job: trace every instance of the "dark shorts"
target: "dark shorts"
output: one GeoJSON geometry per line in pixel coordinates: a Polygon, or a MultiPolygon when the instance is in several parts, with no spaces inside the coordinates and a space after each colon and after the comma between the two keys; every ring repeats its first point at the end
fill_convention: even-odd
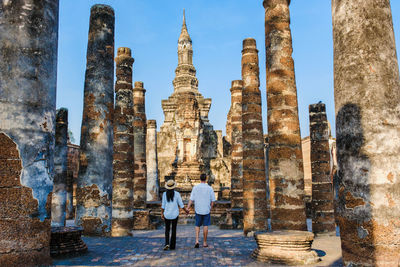
{"type": "Polygon", "coordinates": [[[195,213],[195,226],[199,227],[202,226],[209,226],[211,223],[211,218],[210,214],[203,215],[195,213]]]}

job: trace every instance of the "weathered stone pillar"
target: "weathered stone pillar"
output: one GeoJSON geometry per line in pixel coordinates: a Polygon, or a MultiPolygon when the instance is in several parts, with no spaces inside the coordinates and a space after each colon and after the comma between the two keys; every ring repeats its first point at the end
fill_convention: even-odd
{"type": "Polygon", "coordinates": [[[334,77],[337,149],[339,176],[339,219],[343,259],[346,265],[363,266],[398,266],[400,257],[400,141],[400,91],[399,68],[397,59],[390,4],[390,0],[332,0],[332,8],[334,51],[334,77]]]}
{"type": "Polygon", "coordinates": [[[111,213],[113,167],[113,111],[114,95],[113,91],[114,55],[114,12],[111,7],[104,5],[94,5],[91,9],[87,55],[87,62],[84,91],[84,103],[80,143],[81,147],[79,172],[77,184],[77,200],[76,223],[84,228],[84,235],[109,235],[111,228],[111,213]]]}
{"type": "Polygon", "coordinates": [[[315,234],[326,233],[331,233],[335,234],[336,229],[335,224],[333,200],[333,186],[330,174],[330,159],[329,136],[329,128],[326,113],[325,104],[321,103],[309,105],[310,128],[311,156],[312,184],[312,229],[315,234]]]}
{"type": "Polygon", "coordinates": [[[149,226],[149,213],[146,209],[146,177],[147,173],[146,162],[146,127],[145,100],[145,93],[146,91],[143,86],[143,82],[136,81],[134,85],[133,93],[134,109],[134,120],[133,124],[134,128],[134,179],[133,183],[134,193],[134,200],[133,204],[134,210],[134,229],[147,229],[149,226]]]}
{"type": "Polygon", "coordinates": [[[115,58],[116,66],[116,80],[115,89],[116,95],[114,117],[114,147],[113,170],[114,175],[113,182],[112,217],[112,236],[124,236],[131,235],[131,231],[133,226],[133,212],[132,208],[133,200],[134,154],[133,119],[134,114],[133,105],[132,76],[132,67],[134,60],[131,56],[131,49],[124,47],[120,47],[115,58]]]}
{"type": "Polygon", "coordinates": [[[51,194],[53,186],[54,143],[55,125],[57,62],[59,0],[43,0],[38,5],[26,0],[24,1],[1,1],[0,7],[0,165],[0,266],[23,266],[46,265],[51,264],[49,247],[50,241],[50,222],[51,194]]]}
{"type": "Polygon", "coordinates": [[[261,93],[259,89],[259,77],[258,52],[255,39],[248,38],[243,41],[242,60],[242,78],[243,82],[242,105],[242,122],[243,160],[243,214],[244,234],[254,231],[267,229],[267,211],[266,188],[264,151],[264,144],[262,120],[261,97],[261,93]]]}
{"type": "Polygon", "coordinates": [[[159,184],[158,169],[157,146],[157,129],[156,120],[148,120],[147,123],[146,149],[146,154],[147,176],[147,201],[159,201],[159,184]]]}
{"type": "Polygon", "coordinates": [[[69,151],[68,153],[68,157],[67,155],[68,161],[67,179],[66,182],[67,191],[66,198],[66,218],[67,220],[72,219],[74,219],[74,215],[73,198],[73,175],[69,168],[70,162],[69,151]]]}
{"type": "Polygon", "coordinates": [[[68,109],[62,108],[58,110],[57,109],[56,118],[55,145],[54,158],[54,182],[52,198],[51,215],[51,226],[65,226],[66,215],[67,179],[68,157],[67,159],[68,149],[67,145],[68,137],[68,109]]]}
{"type": "Polygon", "coordinates": [[[264,0],[263,4],[265,9],[265,27],[267,87],[268,125],[269,149],[269,174],[271,221],[272,230],[307,230],[304,197],[304,179],[300,131],[298,114],[297,91],[295,82],[294,63],[292,57],[292,43],[290,27],[289,0],[264,0]]]}
{"type": "Polygon", "coordinates": [[[233,228],[243,228],[243,158],[242,127],[242,103],[243,81],[239,80],[234,80],[230,89],[231,93],[230,123],[231,129],[231,134],[230,138],[231,142],[231,207],[233,228]]]}
{"type": "Polygon", "coordinates": [[[68,159],[67,182],[67,190],[66,211],[67,213],[66,218],[69,219],[74,219],[75,217],[74,199],[76,200],[75,196],[76,187],[76,183],[78,175],[79,169],[79,163],[80,147],[77,145],[70,143],[68,143],[68,159]]]}

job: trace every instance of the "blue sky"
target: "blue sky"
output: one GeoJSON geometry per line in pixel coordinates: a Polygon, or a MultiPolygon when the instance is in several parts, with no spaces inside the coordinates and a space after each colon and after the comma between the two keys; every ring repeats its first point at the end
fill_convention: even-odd
{"type": "MultiPolygon", "coordinates": [[[[116,17],[115,34],[115,50],[122,46],[131,47],[134,56],[133,81],[143,81],[146,91],[146,109],[147,119],[156,119],[159,129],[164,119],[160,101],[167,98],[173,91],[172,82],[177,64],[177,43],[182,23],[182,9],[186,8],[186,21],[193,43],[194,56],[193,60],[199,82],[199,91],[207,98],[212,98],[212,106],[208,116],[215,129],[225,131],[226,116],[230,106],[230,85],[232,80],[241,79],[241,58],[242,40],[248,37],[255,38],[259,49],[261,90],[262,94],[264,132],[267,132],[266,113],[266,100],[264,10],[261,0],[119,0],[60,0],[60,16],[58,62],[57,107],[66,107],[69,111],[69,127],[75,136],[75,143],[79,143],[83,103],[83,91],[90,9],[93,4],[108,4],[114,8],[116,17]]],[[[300,124],[302,137],[309,135],[308,105],[320,101],[326,103],[328,119],[334,127],[333,64],[333,52],[331,14],[331,0],[294,0],[290,7],[296,78],[298,94],[300,124]]],[[[397,50],[400,54],[400,0],[391,0],[392,11],[397,50]]]]}

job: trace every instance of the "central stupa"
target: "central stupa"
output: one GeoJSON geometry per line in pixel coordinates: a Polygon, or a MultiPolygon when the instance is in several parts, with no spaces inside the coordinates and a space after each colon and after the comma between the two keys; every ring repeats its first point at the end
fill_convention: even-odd
{"type": "Polygon", "coordinates": [[[190,192],[192,186],[200,182],[200,174],[204,171],[210,178],[210,183],[213,183],[214,190],[219,191],[220,183],[215,178],[210,169],[210,161],[218,157],[218,139],[217,135],[209,121],[208,116],[211,105],[211,99],[203,97],[198,90],[198,80],[196,77],[196,70],[193,64],[193,57],[192,42],[187,29],[185,18],[185,13],[183,13],[183,23],[180,36],[178,42],[178,65],[175,71],[176,75],[173,81],[174,93],[166,100],[162,100],[162,106],[165,118],[164,122],[157,137],[158,141],[157,149],[158,153],[160,178],[161,186],[164,185],[165,180],[174,179],[177,183],[177,187],[183,192],[190,192]]]}

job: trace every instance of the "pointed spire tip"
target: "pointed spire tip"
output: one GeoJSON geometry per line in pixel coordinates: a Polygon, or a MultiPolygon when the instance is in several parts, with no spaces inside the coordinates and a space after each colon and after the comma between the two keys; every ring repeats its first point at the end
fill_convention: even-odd
{"type": "Polygon", "coordinates": [[[185,9],[183,9],[183,20],[181,32],[179,39],[179,40],[188,39],[186,40],[191,40],[189,35],[188,32],[186,24],[185,11],[185,9]]]}

